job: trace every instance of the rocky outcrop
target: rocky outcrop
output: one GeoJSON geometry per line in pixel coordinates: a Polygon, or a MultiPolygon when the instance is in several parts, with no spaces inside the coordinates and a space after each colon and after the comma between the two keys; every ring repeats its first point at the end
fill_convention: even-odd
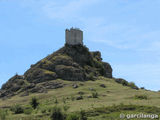
{"type": "MultiPolygon", "coordinates": [[[[66,45],[57,51],[36,63],[37,64],[31,65],[31,68],[26,71],[23,76],[16,75],[10,79],[7,83],[3,85],[1,90],[0,91],[0,97],[8,96],[12,96],[16,94],[18,94],[25,91],[30,92],[46,92],[46,89],[53,89],[61,87],[63,87],[63,85],[58,85],[54,83],[52,83],[53,80],[60,79],[72,81],[83,81],[95,79],[98,76],[104,76],[110,78],[112,78],[112,69],[109,63],[103,62],[101,57],[101,53],[98,51],[94,52],[90,52],[88,48],[82,45],[67,45],[66,43],[66,45]]],[[[26,96],[29,93],[25,93],[26,96]]]]}
{"type": "Polygon", "coordinates": [[[54,89],[61,88],[66,85],[61,82],[58,82],[53,80],[51,81],[47,81],[39,83],[30,83],[26,80],[20,76],[18,75],[16,75],[10,79],[7,83],[3,85],[1,90],[0,91],[0,98],[9,98],[15,95],[20,94],[22,95],[20,96],[26,96],[30,94],[31,93],[45,93],[49,90],[47,89],[54,89]]]}
{"type": "Polygon", "coordinates": [[[26,71],[24,75],[26,80],[29,82],[38,83],[47,81],[52,80],[54,80],[58,78],[66,80],[75,81],[85,81],[91,79],[91,76],[100,76],[100,75],[111,78],[112,76],[112,69],[110,65],[108,63],[102,62],[101,54],[99,51],[93,52],[89,52],[88,48],[84,46],[80,45],[73,45],[75,46],[69,45],[65,45],[64,47],[52,54],[43,59],[34,65],[32,65],[30,69],[27,71],[26,71]]]}
{"type": "Polygon", "coordinates": [[[104,76],[108,78],[112,78],[112,69],[109,63],[103,62],[103,67],[104,65],[105,72],[104,76]]]}

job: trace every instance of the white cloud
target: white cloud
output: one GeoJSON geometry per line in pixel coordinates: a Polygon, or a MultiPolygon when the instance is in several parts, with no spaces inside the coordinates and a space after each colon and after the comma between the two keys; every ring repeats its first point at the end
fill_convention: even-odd
{"type": "Polygon", "coordinates": [[[105,19],[103,18],[101,18],[101,21],[96,20],[98,21],[94,22],[97,24],[96,25],[92,22],[89,21],[86,23],[87,27],[86,26],[87,31],[89,31],[92,36],[90,36],[90,39],[95,42],[100,42],[108,45],[115,48],[122,49],[126,49],[133,48],[133,45],[135,44],[131,44],[127,41],[133,42],[132,41],[131,39],[126,39],[127,35],[124,35],[130,32],[128,32],[129,27],[126,25],[111,24],[105,25],[106,23],[105,24],[105,19]]]}
{"type": "Polygon", "coordinates": [[[98,2],[98,0],[74,0],[67,2],[63,3],[57,2],[49,2],[42,7],[44,8],[42,8],[44,11],[48,16],[49,17],[53,19],[62,19],[66,21],[69,19],[69,20],[73,19],[77,18],[75,19],[79,19],[82,17],[78,15],[80,14],[79,13],[91,5],[96,4],[94,3],[98,2]]]}
{"type": "Polygon", "coordinates": [[[91,40],[95,41],[96,42],[100,42],[105,43],[110,46],[115,48],[122,49],[128,49],[141,52],[154,52],[159,53],[160,49],[160,31],[151,31],[145,32],[142,30],[141,29],[143,28],[139,28],[135,26],[131,26],[126,24],[122,25],[117,24],[111,25],[112,24],[104,26],[102,25],[106,23],[101,23],[101,25],[94,26],[90,29],[91,28],[88,28],[92,35],[91,40]]]}
{"type": "MultiPolygon", "coordinates": [[[[89,33],[85,37],[89,40],[96,42],[100,42],[108,45],[115,48],[122,49],[129,49],[138,51],[143,52],[151,51],[158,52],[160,49],[159,45],[160,37],[160,31],[149,31],[149,30],[145,32],[144,31],[142,27],[135,26],[131,24],[127,23],[116,22],[112,22],[112,24],[107,23],[108,19],[105,14],[97,17],[98,16],[93,14],[93,15],[89,17],[87,16],[83,16],[83,12],[87,12],[87,11],[90,7],[92,8],[97,4],[98,4],[105,1],[103,0],[78,0],[60,1],[44,0],[46,1],[40,0],[23,0],[22,2],[24,6],[30,6],[30,7],[38,9],[37,11],[38,11],[46,16],[50,19],[60,21],[64,23],[64,25],[70,25],[74,26],[75,20],[76,22],[75,27],[83,26],[83,29],[89,33]]],[[[120,1],[117,1],[123,3],[124,1],[120,1]]],[[[128,0],[127,1],[124,2],[128,3],[128,0]]]]}
{"type": "MultiPolygon", "coordinates": [[[[100,42],[108,45],[115,48],[122,49],[129,49],[142,52],[152,51],[153,52],[159,52],[160,48],[160,32],[158,29],[157,31],[151,30],[148,29],[148,31],[144,30],[145,28],[138,26],[133,25],[128,22],[126,23],[119,22],[117,21],[113,21],[112,23],[108,23],[109,19],[107,16],[108,12],[100,11],[98,12],[104,12],[104,14],[103,15],[99,15],[95,14],[88,16],[84,16],[83,13],[85,12],[87,13],[90,8],[94,9],[94,6],[103,2],[107,5],[107,3],[111,3],[106,0],[70,0],[66,1],[62,0],[63,1],[53,0],[17,0],[15,1],[20,1],[23,6],[31,7],[31,8],[53,20],[61,21],[66,25],[73,25],[71,26],[77,25],[75,26],[76,28],[82,25],[84,30],[89,33],[85,37],[89,40],[96,42],[100,42]],[[76,20],[76,24],[74,24],[75,22],[76,20]]],[[[136,5],[140,3],[144,3],[144,1],[140,1],[142,2],[131,2],[135,4],[126,4],[125,8],[129,7],[133,8],[136,5]]],[[[110,2],[114,5],[116,3],[129,3],[129,1],[127,0],[119,0],[116,2],[110,2]]],[[[121,11],[120,13],[125,11],[121,11]]]]}

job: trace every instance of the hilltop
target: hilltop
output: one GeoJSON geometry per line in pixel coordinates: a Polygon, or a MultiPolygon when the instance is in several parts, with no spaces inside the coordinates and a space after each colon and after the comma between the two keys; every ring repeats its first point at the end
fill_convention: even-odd
{"type": "Polygon", "coordinates": [[[17,74],[11,78],[8,82],[3,85],[1,90],[0,91],[0,97],[3,98],[10,97],[19,94],[24,95],[28,95],[29,93],[33,93],[38,92],[42,93],[47,91],[47,89],[52,89],[59,88],[64,86],[63,84],[58,82],[54,82],[53,80],[60,79],[71,81],[84,81],[93,80],[97,78],[98,76],[102,76],[110,78],[112,78],[112,69],[109,63],[103,62],[101,57],[101,53],[98,51],[94,52],[90,52],[88,48],[82,45],[67,45],[66,43],[66,45],[57,51],[39,61],[35,64],[30,66],[32,67],[23,74],[25,75],[17,75],[17,74]]]}

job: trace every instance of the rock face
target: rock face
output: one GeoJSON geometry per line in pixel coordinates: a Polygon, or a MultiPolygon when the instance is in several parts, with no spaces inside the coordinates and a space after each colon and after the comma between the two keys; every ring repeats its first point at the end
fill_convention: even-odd
{"type": "Polygon", "coordinates": [[[20,93],[24,91],[37,92],[43,92],[46,90],[44,89],[49,89],[63,87],[63,85],[59,83],[55,83],[49,82],[58,79],[60,79],[72,81],[84,81],[93,79],[98,76],[104,76],[110,78],[112,78],[112,70],[111,66],[107,63],[106,62],[102,62],[101,53],[97,51],[95,52],[89,52],[88,48],[82,45],[70,45],[66,44],[66,45],[57,51],[36,63],[37,64],[31,65],[30,69],[25,72],[23,76],[16,75],[10,79],[7,83],[3,85],[0,91],[0,97],[9,96],[13,96],[16,92],[16,94],[20,93]],[[37,84],[41,84],[41,86],[37,86],[37,84]]]}
{"type": "Polygon", "coordinates": [[[26,71],[24,75],[26,80],[29,82],[36,83],[43,82],[51,80],[54,80],[58,78],[66,80],[75,81],[83,81],[90,80],[90,76],[91,74],[94,76],[105,76],[111,78],[112,76],[112,69],[110,65],[108,63],[102,62],[101,56],[100,52],[89,52],[88,48],[85,47],[81,45],[75,45],[73,46],[69,45],[65,45],[65,47],[64,47],[52,54],[43,59],[34,65],[27,71],[26,71]]]}

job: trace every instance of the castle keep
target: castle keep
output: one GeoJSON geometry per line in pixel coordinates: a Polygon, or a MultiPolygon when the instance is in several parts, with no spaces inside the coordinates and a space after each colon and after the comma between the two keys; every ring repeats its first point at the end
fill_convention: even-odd
{"type": "Polygon", "coordinates": [[[79,44],[83,45],[83,31],[79,30],[81,29],[76,28],[72,28],[70,29],[66,29],[65,34],[65,38],[66,44],[71,45],[79,45],[79,44]]]}

